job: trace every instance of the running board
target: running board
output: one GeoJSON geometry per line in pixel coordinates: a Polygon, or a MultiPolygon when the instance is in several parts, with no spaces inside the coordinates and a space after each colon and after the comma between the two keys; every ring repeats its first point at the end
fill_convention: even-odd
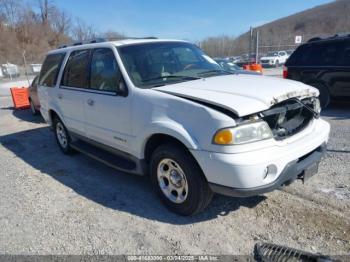
{"type": "Polygon", "coordinates": [[[115,169],[129,173],[142,174],[141,167],[140,163],[136,163],[136,162],[132,160],[127,158],[105,150],[91,144],[78,139],[71,143],[71,147],[77,151],[82,153],[98,161],[103,163],[108,166],[115,169]]]}

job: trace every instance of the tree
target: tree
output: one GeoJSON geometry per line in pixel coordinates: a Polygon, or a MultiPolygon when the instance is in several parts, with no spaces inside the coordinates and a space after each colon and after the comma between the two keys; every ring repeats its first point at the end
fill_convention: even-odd
{"type": "Polygon", "coordinates": [[[81,19],[77,18],[74,25],[73,24],[72,32],[72,36],[75,41],[86,41],[94,39],[97,35],[96,31],[92,26],[88,25],[83,21],[81,19]]]}

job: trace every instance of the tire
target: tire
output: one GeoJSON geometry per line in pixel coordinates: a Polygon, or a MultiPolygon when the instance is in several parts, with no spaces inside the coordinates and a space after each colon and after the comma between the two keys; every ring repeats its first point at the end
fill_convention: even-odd
{"type": "Polygon", "coordinates": [[[165,144],[158,147],[152,154],[150,166],[150,173],[152,185],[162,201],[168,209],[180,215],[185,216],[193,215],[202,211],[208,206],[212,198],[213,194],[199,166],[190,153],[181,147],[175,144],[165,144]]]}
{"type": "Polygon", "coordinates": [[[35,106],[32,100],[30,98],[29,103],[30,101],[30,106],[31,112],[33,115],[37,115],[38,113],[36,109],[35,110],[35,106]]]}
{"type": "Polygon", "coordinates": [[[280,64],[278,59],[275,64],[275,67],[278,68],[280,67],[280,64]]]}
{"type": "Polygon", "coordinates": [[[320,93],[319,97],[321,108],[324,109],[328,106],[331,100],[330,94],[328,89],[326,85],[322,83],[313,83],[312,86],[318,89],[320,93]]]}
{"type": "Polygon", "coordinates": [[[66,128],[60,118],[56,117],[55,117],[53,121],[53,124],[56,141],[59,147],[64,154],[69,154],[73,153],[74,150],[72,149],[70,145],[71,143],[71,139],[69,134],[66,128]]]}

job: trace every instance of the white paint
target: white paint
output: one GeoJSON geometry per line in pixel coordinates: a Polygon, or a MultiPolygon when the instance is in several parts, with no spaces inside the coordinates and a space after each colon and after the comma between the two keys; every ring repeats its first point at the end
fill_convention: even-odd
{"type": "MultiPolygon", "coordinates": [[[[64,66],[70,51],[84,48],[108,47],[114,50],[115,57],[128,87],[128,93],[126,97],[109,95],[99,92],[84,92],[80,89],[64,89],[57,86],[53,88],[39,86],[39,95],[41,106],[41,113],[46,121],[50,123],[49,110],[54,110],[60,117],[68,129],[73,130],[98,142],[126,152],[138,158],[143,160],[146,142],[153,134],[166,134],[179,140],[190,150],[202,169],[208,181],[228,186],[248,188],[264,185],[275,180],[287,164],[316,148],[328,140],[329,124],[320,119],[314,119],[307,128],[295,135],[282,141],[271,139],[240,145],[220,146],[212,143],[213,136],[219,129],[237,126],[236,119],[209,107],[182,97],[186,97],[222,107],[235,113],[240,116],[252,114],[270,108],[273,104],[292,97],[301,97],[318,96],[318,91],[312,87],[293,81],[275,78],[250,75],[229,75],[212,77],[179,83],[151,89],[141,89],[134,86],[127,73],[114,45],[123,45],[123,41],[78,46],[65,49],[67,53],[58,77],[60,82],[64,66]],[[275,164],[278,169],[275,176],[263,181],[262,177],[265,169],[268,164],[275,164]],[[92,106],[87,102],[91,99],[95,101],[92,106]]],[[[139,42],[158,42],[161,40],[140,40],[139,42]]],[[[131,40],[124,43],[135,43],[131,40]]]]}

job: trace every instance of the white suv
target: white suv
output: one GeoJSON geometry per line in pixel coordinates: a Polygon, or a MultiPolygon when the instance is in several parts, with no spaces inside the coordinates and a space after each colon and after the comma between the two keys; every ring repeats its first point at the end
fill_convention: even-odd
{"type": "Polygon", "coordinates": [[[260,61],[263,67],[278,67],[281,65],[285,64],[287,60],[289,57],[288,53],[285,51],[279,51],[277,52],[268,52],[266,56],[261,57],[260,61]]]}
{"type": "Polygon", "coordinates": [[[249,196],[265,193],[290,183],[298,178],[305,180],[317,172],[318,164],[324,152],[330,129],[329,124],[319,118],[320,109],[317,89],[298,82],[275,78],[230,73],[225,71],[195,45],[184,41],[144,39],[85,44],[65,47],[49,52],[41,70],[39,85],[40,110],[46,121],[53,127],[59,147],[67,154],[74,150],[82,152],[117,169],[141,175],[149,175],[155,189],[168,208],[181,215],[189,215],[202,211],[209,203],[214,192],[232,196],[249,196]]]}

